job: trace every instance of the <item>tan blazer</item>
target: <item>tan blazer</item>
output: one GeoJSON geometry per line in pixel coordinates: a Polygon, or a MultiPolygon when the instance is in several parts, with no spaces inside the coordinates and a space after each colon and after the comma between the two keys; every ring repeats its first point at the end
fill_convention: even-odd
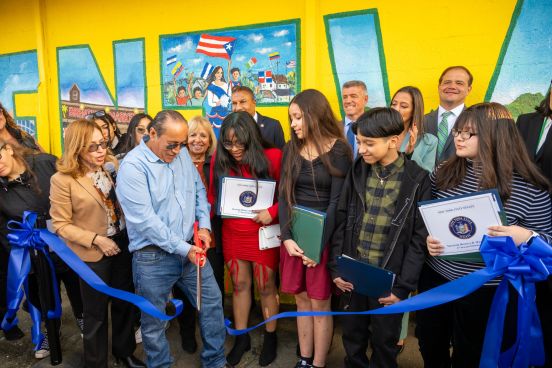
{"type": "Polygon", "coordinates": [[[50,214],[54,231],[65,240],[67,245],[85,262],[96,262],[103,258],[103,253],[96,247],[91,244],[96,234],[103,236],[107,236],[107,212],[103,200],[89,177],[85,176],[76,179],[69,175],[63,174],[58,172],[51,177],[50,199],[51,203],[50,214]]]}

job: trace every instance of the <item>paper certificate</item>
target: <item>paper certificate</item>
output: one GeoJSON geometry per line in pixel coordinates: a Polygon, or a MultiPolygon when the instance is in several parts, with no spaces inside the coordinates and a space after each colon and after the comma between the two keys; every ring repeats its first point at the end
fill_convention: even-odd
{"type": "Polygon", "coordinates": [[[250,179],[234,177],[223,177],[221,180],[219,195],[219,206],[217,214],[223,217],[252,218],[257,215],[254,211],[266,209],[272,207],[276,188],[276,182],[272,180],[268,180],[250,179]]]}
{"type": "Polygon", "coordinates": [[[476,193],[431,201],[421,202],[419,208],[429,234],[440,241],[445,247],[442,256],[446,256],[478,252],[483,236],[487,234],[489,226],[503,225],[501,214],[503,210],[497,190],[490,190],[476,193]]]}

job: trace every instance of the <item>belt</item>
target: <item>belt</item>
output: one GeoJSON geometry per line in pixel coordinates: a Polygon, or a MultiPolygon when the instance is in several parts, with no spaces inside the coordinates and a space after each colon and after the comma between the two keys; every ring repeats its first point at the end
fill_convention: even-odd
{"type": "MultiPolygon", "coordinates": [[[[156,251],[163,250],[163,249],[156,245],[150,245],[152,244],[148,245],[147,245],[139,249],[139,250],[146,251],[156,251]]],[[[192,239],[187,241],[188,244],[194,245],[193,236],[192,239]]]]}

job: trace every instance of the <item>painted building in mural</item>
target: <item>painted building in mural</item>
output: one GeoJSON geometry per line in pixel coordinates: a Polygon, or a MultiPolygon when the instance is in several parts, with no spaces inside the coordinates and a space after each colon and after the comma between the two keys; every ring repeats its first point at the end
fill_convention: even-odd
{"type": "Polygon", "coordinates": [[[405,85],[416,85],[423,91],[428,111],[437,106],[436,87],[438,76],[445,66],[462,64],[471,69],[475,77],[474,89],[467,102],[495,101],[505,104],[515,116],[531,110],[543,97],[552,77],[552,50],[550,38],[552,0],[504,0],[497,9],[497,2],[468,0],[460,8],[452,4],[437,4],[427,1],[415,3],[353,0],[349,2],[305,0],[299,1],[282,0],[269,11],[261,4],[249,4],[248,9],[235,9],[232,2],[218,1],[212,6],[219,10],[209,14],[200,4],[187,3],[185,12],[175,11],[174,4],[164,0],[139,7],[127,0],[115,3],[106,0],[75,2],[67,0],[43,0],[44,7],[39,7],[37,0],[22,4],[14,0],[5,0],[0,5],[0,19],[8,31],[0,37],[0,101],[26,130],[38,136],[42,145],[59,155],[63,128],[70,122],[98,110],[104,110],[113,115],[123,131],[134,114],[145,111],[153,114],[162,109],[180,110],[186,118],[203,113],[217,129],[231,109],[232,87],[247,86],[253,90],[259,108],[263,113],[280,118],[287,132],[287,107],[292,98],[304,88],[317,88],[327,95],[335,111],[340,112],[342,83],[356,78],[367,83],[370,107],[388,105],[393,91],[405,85]],[[115,21],[106,18],[105,26],[85,27],[74,14],[93,13],[96,9],[126,16],[115,21]],[[444,29],[438,21],[452,15],[464,20],[464,28],[444,29]]]}

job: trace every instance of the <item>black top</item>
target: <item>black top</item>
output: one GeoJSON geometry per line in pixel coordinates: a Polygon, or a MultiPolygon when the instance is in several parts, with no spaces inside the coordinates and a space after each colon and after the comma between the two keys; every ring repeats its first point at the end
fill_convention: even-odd
{"type": "MultiPolygon", "coordinates": [[[[342,174],[339,176],[332,176],[319,157],[311,161],[301,158],[302,163],[300,171],[295,183],[295,189],[294,194],[296,204],[302,206],[321,211],[326,212],[326,222],[324,236],[324,244],[326,244],[333,232],[335,225],[335,211],[341,192],[345,176],[351,165],[351,149],[346,142],[337,140],[331,150],[324,154],[329,156],[330,161],[333,167],[342,174]]],[[[290,228],[289,209],[288,204],[283,194],[280,192],[279,207],[279,216],[281,227],[281,241],[292,239],[290,228]]],[[[286,162],[288,151],[288,145],[285,145],[283,155],[283,162],[286,162]]]]}
{"type": "Polygon", "coordinates": [[[540,150],[536,152],[537,147],[540,134],[545,118],[545,116],[538,112],[534,112],[532,113],[520,115],[517,120],[517,127],[526,145],[529,155],[549,181],[552,183],[552,129],[548,131],[548,133],[540,150]]]}
{"type": "Polygon", "coordinates": [[[49,199],[50,185],[50,178],[56,171],[55,165],[56,161],[56,157],[49,154],[42,153],[35,155],[31,155],[26,158],[29,166],[35,175],[36,181],[32,179],[28,172],[23,173],[18,179],[10,181],[5,178],[0,178],[0,244],[5,249],[9,249],[9,245],[6,238],[7,232],[6,224],[10,220],[21,221],[22,217],[24,211],[33,211],[49,219],[49,213],[50,203],[49,199]]]}

